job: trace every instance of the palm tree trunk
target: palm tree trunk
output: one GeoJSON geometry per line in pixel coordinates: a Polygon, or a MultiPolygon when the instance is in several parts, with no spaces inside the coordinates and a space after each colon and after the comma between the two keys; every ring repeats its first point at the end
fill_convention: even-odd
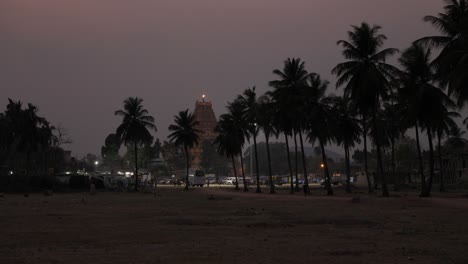
{"type": "Polygon", "coordinates": [[[395,139],[392,135],[391,140],[391,147],[392,165],[392,170],[394,182],[394,189],[396,192],[399,188],[399,176],[397,180],[397,177],[396,172],[395,155],[395,139]]]}
{"type": "Polygon", "coordinates": [[[244,192],[247,192],[248,190],[247,183],[245,177],[244,165],[243,158],[243,154],[241,149],[240,153],[241,167],[242,176],[243,178],[244,192]]]}
{"type": "Polygon", "coordinates": [[[375,139],[375,143],[377,150],[377,156],[378,168],[380,176],[382,183],[382,196],[384,197],[388,197],[389,193],[387,185],[384,171],[383,166],[381,149],[380,142],[380,136],[378,132],[377,126],[376,115],[377,110],[373,110],[373,121],[374,131],[376,132],[375,139]]]}
{"type": "Polygon", "coordinates": [[[254,146],[255,158],[256,172],[257,186],[256,193],[260,193],[262,192],[260,186],[259,173],[258,154],[257,149],[256,134],[253,135],[254,146]]]}
{"type": "Polygon", "coordinates": [[[135,161],[135,187],[134,189],[137,193],[138,189],[138,158],[137,154],[138,155],[137,143],[135,140],[134,145],[135,161]]]}
{"type": "Polygon", "coordinates": [[[235,190],[239,190],[238,179],[236,167],[234,157],[234,155],[231,155],[232,160],[233,168],[235,179],[235,190]]]}
{"type": "Polygon", "coordinates": [[[189,165],[190,167],[189,158],[189,153],[187,145],[184,145],[184,149],[186,154],[186,184],[184,189],[187,190],[189,189],[189,165]]]}
{"type": "Polygon", "coordinates": [[[363,132],[364,148],[364,164],[366,177],[368,185],[368,193],[373,193],[372,182],[371,184],[370,176],[368,170],[368,166],[367,147],[367,130],[366,119],[366,115],[363,114],[362,117],[363,132]]]}
{"type": "Polygon", "coordinates": [[[426,181],[424,176],[423,163],[421,151],[419,136],[419,131],[418,122],[416,121],[415,127],[416,133],[416,137],[417,149],[418,153],[419,165],[421,181],[421,192],[420,196],[422,196],[427,193],[426,186],[426,181]]]}
{"type": "Polygon", "coordinates": [[[444,174],[444,170],[442,154],[441,147],[441,137],[442,137],[440,132],[437,133],[438,141],[439,162],[440,180],[440,192],[446,192],[445,185],[444,174]]]}
{"type": "Polygon", "coordinates": [[[302,157],[303,164],[304,178],[304,194],[310,194],[310,190],[309,188],[307,170],[306,161],[304,149],[303,142],[302,133],[303,132],[299,131],[299,135],[301,147],[302,157]]]}
{"type": "Polygon", "coordinates": [[[296,180],[295,191],[300,191],[299,186],[298,169],[298,151],[297,138],[297,134],[296,130],[294,130],[294,134],[295,152],[295,176],[296,180]]]}
{"type": "Polygon", "coordinates": [[[325,176],[326,178],[325,183],[327,190],[327,195],[333,195],[333,190],[331,186],[331,179],[328,166],[326,154],[323,142],[320,138],[319,140],[320,146],[321,148],[323,164],[324,164],[325,176]]]}
{"type": "Polygon", "coordinates": [[[273,194],[275,193],[275,187],[272,176],[271,161],[270,151],[269,146],[269,137],[268,133],[265,133],[266,145],[267,150],[268,166],[269,171],[270,189],[270,193],[273,194]]]}
{"type": "Polygon", "coordinates": [[[288,166],[290,175],[290,194],[293,194],[294,192],[294,190],[293,177],[291,164],[290,157],[289,147],[288,136],[286,132],[283,134],[285,135],[286,149],[288,162],[288,166]]]}
{"type": "Polygon", "coordinates": [[[351,178],[350,165],[349,148],[347,144],[345,144],[345,154],[346,172],[346,191],[347,193],[351,193],[352,191],[351,192],[350,176],[351,178]]]}
{"type": "Polygon", "coordinates": [[[430,196],[431,192],[434,174],[434,155],[433,146],[432,133],[429,127],[427,130],[427,131],[429,146],[429,173],[430,171],[427,189],[427,196],[430,196]]]}

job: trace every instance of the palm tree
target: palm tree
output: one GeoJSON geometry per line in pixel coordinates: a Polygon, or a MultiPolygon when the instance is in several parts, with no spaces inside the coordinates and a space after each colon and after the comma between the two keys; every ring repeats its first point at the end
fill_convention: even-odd
{"type": "MultiPolygon", "coordinates": [[[[301,120],[304,112],[299,109],[302,103],[301,92],[302,87],[308,75],[307,71],[305,69],[305,63],[299,58],[288,59],[284,61],[283,71],[277,69],[273,70],[273,74],[279,77],[279,80],[270,81],[269,85],[275,89],[271,93],[273,100],[278,104],[278,114],[281,115],[281,123],[282,131],[285,135],[287,144],[287,136],[292,135],[294,136],[295,150],[295,167],[296,187],[296,191],[299,191],[298,166],[298,150],[296,136],[301,130],[301,120]]],[[[289,157],[289,143],[287,145],[288,159],[289,157]]],[[[303,160],[304,158],[304,153],[302,152],[303,160]]],[[[305,164],[304,166],[304,173],[305,171],[305,164]]]]}
{"type": "Polygon", "coordinates": [[[234,100],[233,102],[229,103],[227,108],[232,118],[233,122],[233,128],[235,131],[234,135],[239,143],[240,149],[241,149],[239,155],[240,155],[241,167],[242,176],[243,178],[244,192],[248,192],[247,182],[245,178],[244,163],[243,154],[242,150],[245,143],[250,137],[249,130],[249,125],[246,119],[246,114],[243,107],[242,102],[238,100],[234,100]]]}
{"type": "Polygon", "coordinates": [[[271,194],[275,193],[275,186],[273,180],[271,165],[271,160],[269,144],[269,139],[272,134],[275,135],[276,133],[275,128],[273,123],[274,121],[274,117],[275,113],[274,104],[269,97],[265,95],[265,96],[260,97],[259,101],[258,114],[258,124],[260,128],[264,131],[265,136],[267,153],[268,165],[269,174],[270,190],[271,194]]]}
{"type": "MultiPolygon", "coordinates": [[[[237,190],[239,189],[235,158],[235,156],[239,155],[242,151],[242,144],[236,134],[236,125],[235,118],[230,114],[222,114],[214,131],[218,134],[213,144],[217,145],[217,152],[220,154],[231,158],[235,177],[235,189],[237,190]]],[[[245,177],[244,180],[245,183],[245,177]]]]}
{"type": "Polygon", "coordinates": [[[154,118],[148,114],[148,111],[142,106],[143,99],[136,97],[130,97],[124,100],[124,109],[115,111],[115,115],[122,117],[122,123],[118,127],[116,131],[117,136],[127,147],[133,145],[135,157],[135,191],[138,191],[138,146],[153,139],[149,130],[147,129],[158,131],[154,123],[154,118]]]}
{"type": "Polygon", "coordinates": [[[245,118],[249,132],[252,136],[254,144],[255,163],[256,171],[256,178],[257,186],[256,193],[261,193],[259,173],[257,145],[256,138],[258,134],[259,128],[257,124],[258,114],[258,106],[259,104],[255,90],[255,85],[252,89],[249,88],[244,91],[242,95],[239,95],[237,99],[243,107],[245,114],[245,118]]]}
{"type": "Polygon", "coordinates": [[[186,157],[186,181],[185,190],[188,190],[189,180],[189,173],[190,163],[189,154],[189,150],[195,146],[199,144],[199,135],[203,132],[195,127],[198,126],[199,122],[195,120],[195,116],[186,109],[185,111],[180,111],[178,115],[175,116],[174,123],[176,124],[171,124],[168,129],[173,133],[168,135],[170,142],[175,144],[178,147],[183,147],[186,157]]]}
{"type": "Polygon", "coordinates": [[[394,189],[398,191],[399,179],[397,179],[395,157],[395,141],[401,137],[406,129],[406,127],[402,120],[402,106],[394,103],[394,96],[392,96],[391,103],[385,105],[383,113],[383,127],[386,133],[385,134],[389,142],[391,150],[391,165],[393,178],[395,182],[394,189]]]}
{"type": "Polygon", "coordinates": [[[430,23],[442,33],[442,36],[431,36],[418,39],[417,43],[429,44],[434,47],[443,49],[433,62],[433,65],[436,69],[437,78],[443,87],[447,86],[449,95],[456,96],[458,105],[462,106],[468,99],[468,92],[465,88],[468,83],[468,0],[445,0],[444,12],[440,13],[436,16],[425,16],[424,21],[430,23]]]}
{"type": "Polygon", "coordinates": [[[445,192],[446,190],[445,186],[444,171],[445,167],[443,164],[442,152],[441,139],[445,136],[449,136],[451,131],[456,130],[458,127],[454,119],[460,117],[460,114],[456,112],[451,112],[446,109],[445,111],[441,112],[438,116],[434,121],[434,133],[437,137],[438,147],[439,162],[440,182],[440,192],[445,192]]]}
{"type": "Polygon", "coordinates": [[[434,131],[433,124],[435,118],[446,110],[448,105],[450,107],[456,107],[450,99],[442,90],[433,85],[434,75],[430,64],[431,50],[419,44],[414,44],[406,49],[399,60],[405,72],[402,78],[403,87],[400,89],[401,97],[406,108],[403,116],[410,122],[414,124],[416,131],[416,138],[418,146],[418,153],[420,165],[421,183],[422,185],[421,196],[425,197],[430,195],[434,170],[432,132],[434,131]],[[428,137],[429,147],[429,184],[426,184],[426,180],[423,173],[422,160],[419,139],[419,128],[426,129],[428,137]]]}
{"type": "Polygon", "coordinates": [[[343,145],[345,152],[346,174],[346,192],[351,193],[350,179],[351,175],[350,166],[350,148],[354,147],[356,143],[360,143],[360,139],[361,129],[359,125],[359,121],[353,113],[353,108],[349,99],[345,97],[333,97],[333,111],[332,116],[334,131],[335,140],[338,145],[343,145]]]}
{"type": "MultiPolygon", "coordinates": [[[[347,61],[339,64],[331,71],[338,76],[336,87],[345,86],[344,93],[355,104],[361,115],[364,123],[371,113],[374,121],[372,125],[376,128],[376,120],[375,116],[381,107],[381,101],[386,99],[390,90],[395,81],[395,76],[399,71],[397,68],[386,63],[388,58],[398,52],[398,50],[391,48],[380,50],[386,40],[386,36],[379,33],[381,26],[371,26],[367,23],[363,23],[359,26],[352,26],[353,30],[348,32],[349,41],[341,40],[336,43],[343,47],[343,55],[347,61]]],[[[389,195],[386,184],[382,161],[380,138],[378,137],[374,139],[376,144],[377,152],[378,167],[382,180],[382,190],[384,197],[389,195]]],[[[365,126],[363,130],[364,142],[365,166],[368,184],[369,193],[372,189],[369,176],[367,169],[367,144],[366,140],[367,130],[365,126]]]]}
{"type": "MultiPolygon", "coordinates": [[[[322,155],[322,160],[324,167],[326,179],[325,181],[328,195],[333,195],[333,191],[331,185],[331,180],[325,149],[324,147],[328,142],[333,140],[331,134],[332,130],[331,126],[332,122],[331,99],[332,98],[324,96],[329,82],[327,81],[322,81],[320,76],[317,74],[310,74],[305,87],[304,85],[303,95],[305,108],[304,109],[308,114],[306,121],[307,125],[306,129],[308,138],[310,142],[318,141],[322,155]]],[[[307,175],[305,175],[305,181],[304,185],[308,187],[308,182],[307,175]]]]}
{"type": "MultiPolygon", "coordinates": [[[[271,106],[275,112],[273,116],[274,120],[274,127],[277,133],[283,132],[285,140],[286,148],[285,150],[287,155],[289,174],[290,188],[290,194],[294,194],[294,181],[292,168],[291,163],[289,145],[289,137],[292,133],[292,124],[288,110],[282,112],[283,106],[281,105],[282,101],[276,101],[272,96],[272,91],[267,94],[273,99],[272,102],[273,105],[271,106]]],[[[297,173],[297,161],[296,163],[296,171],[297,173]]],[[[298,181],[296,185],[298,188],[298,181]]],[[[296,148],[297,151],[297,145],[296,148]]],[[[297,152],[296,155],[297,158],[297,152]]]]}

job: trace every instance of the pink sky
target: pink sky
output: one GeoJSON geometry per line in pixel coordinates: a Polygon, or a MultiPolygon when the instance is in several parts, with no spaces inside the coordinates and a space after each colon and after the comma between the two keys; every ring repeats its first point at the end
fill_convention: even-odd
{"type": "MultiPolygon", "coordinates": [[[[261,92],[267,91],[267,82],[273,79],[272,70],[281,67],[286,57],[302,57],[309,71],[319,73],[334,83],[330,70],[343,59],[335,41],[347,38],[346,33],[350,26],[365,21],[383,26],[382,32],[389,37],[386,46],[403,49],[419,37],[434,34],[434,29],[421,21],[424,15],[440,12],[444,3],[440,0],[291,0],[287,1],[271,0],[185,0],[1,0],[0,5],[0,33],[2,37],[0,53],[0,111],[5,108],[8,97],[37,105],[41,114],[55,124],[61,123],[70,130],[75,143],[70,147],[79,157],[89,152],[98,154],[106,136],[114,131],[120,121],[112,112],[122,107],[123,100],[130,96],[142,96],[146,107],[155,118],[159,131],[155,136],[165,141],[168,127],[177,112],[188,108],[193,109],[195,101],[203,92],[213,101],[216,115],[223,114],[225,104],[249,86],[256,85],[261,92]]],[[[329,91],[337,93],[332,85],[329,91]]]]}

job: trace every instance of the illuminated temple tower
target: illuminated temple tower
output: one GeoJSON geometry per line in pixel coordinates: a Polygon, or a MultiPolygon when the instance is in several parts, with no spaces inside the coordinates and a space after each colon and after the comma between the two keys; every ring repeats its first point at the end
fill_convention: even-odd
{"type": "Polygon", "coordinates": [[[202,95],[202,101],[196,101],[195,108],[194,112],[195,120],[199,122],[198,126],[196,128],[204,132],[198,136],[200,137],[199,145],[192,149],[192,159],[191,168],[198,168],[200,164],[203,142],[208,140],[213,141],[216,137],[215,128],[217,124],[217,120],[210,101],[205,101],[205,95],[202,95]]]}

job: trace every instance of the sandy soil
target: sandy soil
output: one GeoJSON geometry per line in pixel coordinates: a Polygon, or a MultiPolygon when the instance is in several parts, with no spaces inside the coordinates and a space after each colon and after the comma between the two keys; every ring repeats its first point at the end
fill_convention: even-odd
{"type": "Polygon", "coordinates": [[[275,195],[236,192],[231,189],[209,188],[199,188],[183,193],[181,188],[159,187],[155,193],[99,193],[93,196],[83,193],[45,195],[32,193],[28,198],[18,194],[7,194],[0,199],[0,263],[200,263],[406,263],[457,263],[468,264],[468,199],[460,194],[452,193],[443,197],[417,198],[416,193],[398,193],[399,197],[383,198],[374,195],[360,194],[359,202],[352,202],[352,196],[340,192],[334,197],[325,197],[322,190],[315,190],[313,195],[306,197],[300,194],[290,195],[285,190],[275,195]]]}

